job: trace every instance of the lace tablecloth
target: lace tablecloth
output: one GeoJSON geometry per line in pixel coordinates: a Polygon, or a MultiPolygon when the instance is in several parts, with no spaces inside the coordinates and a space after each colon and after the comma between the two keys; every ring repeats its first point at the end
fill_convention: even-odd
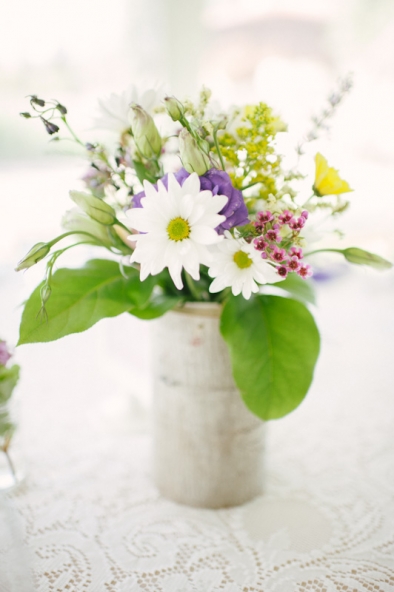
{"type": "Polygon", "coordinates": [[[214,511],[182,507],[160,497],[151,480],[149,418],[144,393],[149,389],[143,366],[148,350],[148,336],[141,335],[141,348],[135,346],[139,322],[125,316],[98,324],[89,332],[51,344],[22,347],[19,357],[25,373],[20,388],[22,403],[21,415],[28,474],[24,485],[10,496],[30,558],[38,592],[277,592],[394,591],[394,398],[393,385],[394,283],[391,275],[381,276],[360,272],[320,287],[318,318],[324,342],[313,387],[302,406],[286,418],[269,424],[265,495],[241,507],[214,511]],[[133,334],[133,346],[127,344],[133,334]],[[116,358],[117,348],[123,354],[116,358]]]}

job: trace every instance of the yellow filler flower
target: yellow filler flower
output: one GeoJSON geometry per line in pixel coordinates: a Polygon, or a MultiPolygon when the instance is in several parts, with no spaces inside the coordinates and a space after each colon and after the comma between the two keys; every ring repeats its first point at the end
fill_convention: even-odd
{"type": "Polygon", "coordinates": [[[315,179],[313,189],[314,193],[319,197],[326,195],[335,195],[353,191],[350,187],[349,184],[340,177],[337,170],[332,167],[329,167],[326,159],[318,152],[315,156],[315,166],[316,164],[315,179]]]}

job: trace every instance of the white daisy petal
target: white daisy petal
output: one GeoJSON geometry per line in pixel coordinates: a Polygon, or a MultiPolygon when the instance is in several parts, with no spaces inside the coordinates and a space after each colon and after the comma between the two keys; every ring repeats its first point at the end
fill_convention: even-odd
{"type": "Polygon", "coordinates": [[[226,287],[231,287],[232,293],[236,296],[242,293],[244,299],[249,299],[253,293],[258,292],[259,288],[258,284],[271,283],[279,281],[281,279],[272,265],[266,261],[262,260],[260,256],[251,244],[246,243],[245,239],[239,238],[234,238],[230,232],[225,231],[224,236],[224,240],[216,246],[216,252],[211,248],[213,260],[208,270],[209,276],[215,278],[212,283],[209,289],[212,292],[220,291],[226,287]]]}
{"type": "MultiPolygon", "coordinates": [[[[145,196],[141,200],[141,207],[132,209],[127,214],[130,222],[130,226],[141,233],[137,235],[131,235],[135,241],[136,247],[131,257],[131,261],[141,264],[141,279],[160,272],[167,267],[177,289],[183,288],[181,273],[184,268],[195,280],[199,279],[199,268],[200,264],[210,266],[214,257],[208,246],[222,243],[224,237],[214,229],[226,218],[218,213],[228,199],[219,195],[219,200],[209,191],[200,191],[200,178],[194,173],[187,178],[181,187],[173,174],[168,174],[168,190],[160,179],[157,184],[157,189],[150,183],[144,182],[145,196]]],[[[225,266],[228,256],[216,249],[215,256],[218,260],[222,258],[225,266]]],[[[215,266],[215,270],[219,275],[221,267],[215,266]]]]}
{"type": "Polygon", "coordinates": [[[197,195],[200,191],[200,181],[199,176],[195,173],[191,173],[186,179],[183,183],[182,188],[184,194],[197,195]]]}
{"type": "Polygon", "coordinates": [[[222,241],[222,236],[218,235],[216,231],[208,226],[203,226],[197,225],[191,229],[190,238],[194,241],[201,244],[208,245],[216,243],[222,241]]]}

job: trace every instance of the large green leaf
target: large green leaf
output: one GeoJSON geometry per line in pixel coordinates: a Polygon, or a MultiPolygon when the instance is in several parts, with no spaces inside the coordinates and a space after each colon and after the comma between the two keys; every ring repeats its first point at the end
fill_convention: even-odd
{"type": "Polygon", "coordinates": [[[320,339],[316,325],[310,311],[300,302],[292,299],[268,295],[261,295],[245,301],[241,296],[230,298],[224,307],[221,319],[221,332],[229,348],[235,381],[248,408],[259,417],[265,420],[280,418],[295,409],[306,395],[312,381],[314,368],[319,352],[320,339]]]}
{"type": "Polygon", "coordinates": [[[37,287],[25,304],[20,329],[19,345],[28,343],[52,341],[69,334],[81,332],[87,329],[103,318],[116,316],[133,308],[133,306],[143,307],[150,298],[155,282],[151,277],[141,283],[138,271],[130,267],[126,268],[128,278],[124,277],[120,271],[118,263],[110,260],[90,260],[82,269],[59,269],[53,276],[51,283],[51,295],[46,304],[47,320],[43,320],[39,313],[41,305],[40,294],[41,285],[37,287]]]}
{"type": "Polygon", "coordinates": [[[164,294],[160,294],[158,295],[154,295],[144,308],[133,307],[129,312],[133,315],[141,319],[146,320],[152,320],[164,315],[167,312],[182,302],[183,298],[174,296],[168,296],[164,294]]]}
{"type": "Polygon", "coordinates": [[[297,299],[301,300],[308,303],[316,304],[315,292],[311,281],[306,280],[294,273],[290,273],[286,278],[286,279],[273,285],[273,287],[284,290],[289,293],[297,299]]]}

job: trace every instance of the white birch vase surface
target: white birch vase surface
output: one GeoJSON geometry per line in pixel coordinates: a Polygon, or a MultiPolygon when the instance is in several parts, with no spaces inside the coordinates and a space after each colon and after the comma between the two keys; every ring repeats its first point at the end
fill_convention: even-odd
{"type": "Polygon", "coordinates": [[[155,322],[154,349],[154,399],[153,403],[154,421],[154,437],[153,460],[155,482],[162,495],[174,501],[188,505],[209,508],[219,508],[239,505],[259,495],[262,490],[264,423],[247,409],[234,382],[227,347],[219,331],[219,321],[221,306],[215,303],[188,303],[181,309],[170,312],[155,322]]]}

